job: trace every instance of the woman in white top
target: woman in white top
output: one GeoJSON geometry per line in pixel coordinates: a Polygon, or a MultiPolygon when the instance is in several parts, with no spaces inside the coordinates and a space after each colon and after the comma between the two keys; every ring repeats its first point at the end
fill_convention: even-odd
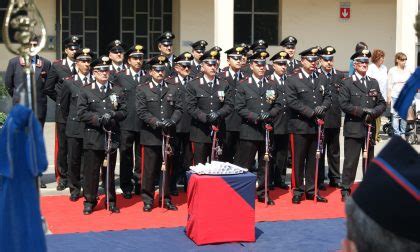
{"type": "Polygon", "coordinates": [[[398,52],[395,56],[395,66],[390,69],[388,75],[388,89],[387,102],[391,103],[392,123],[395,135],[399,135],[400,136],[405,134],[406,128],[406,121],[400,118],[397,112],[392,108],[396,101],[400,93],[406,82],[410,78],[411,72],[407,69],[406,64],[407,57],[403,52],[398,52]]]}
{"type": "MultiPolygon", "coordinates": [[[[387,67],[383,64],[385,55],[384,51],[379,49],[374,49],[372,54],[371,63],[368,68],[367,75],[377,80],[379,85],[380,91],[381,92],[383,97],[387,97],[387,67]]],[[[380,140],[379,135],[379,130],[381,126],[381,117],[377,117],[375,124],[376,130],[377,128],[375,135],[375,141],[379,141],[380,140]]]]}

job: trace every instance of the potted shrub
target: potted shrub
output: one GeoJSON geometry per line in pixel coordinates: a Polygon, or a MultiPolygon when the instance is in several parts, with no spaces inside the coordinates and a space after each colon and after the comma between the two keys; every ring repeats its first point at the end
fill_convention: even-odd
{"type": "Polygon", "coordinates": [[[0,112],[8,113],[11,108],[12,104],[12,100],[8,93],[3,80],[2,76],[0,74],[0,112]]]}
{"type": "Polygon", "coordinates": [[[7,116],[7,114],[3,112],[0,112],[0,129],[2,128],[6,120],[7,116]]]}

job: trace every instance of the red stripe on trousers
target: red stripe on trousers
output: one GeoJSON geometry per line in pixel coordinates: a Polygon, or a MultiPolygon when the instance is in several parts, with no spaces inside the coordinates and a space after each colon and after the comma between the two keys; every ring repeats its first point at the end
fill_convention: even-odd
{"type": "Polygon", "coordinates": [[[292,162],[292,166],[291,183],[292,189],[294,189],[296,185],[295,184],[295,169],[294,146],[294,135],[292,132],[290,135],[291,154],[292,162]]]}
{"type": "Polygon", "coordinates": [[[55,124],[55,140],[54,157],[54,162],[55,178],[57,183],[59,182],[59,178],[58,161],[58,154],[59,146],[58,131],[58,127],[56,122],[55,124]]]}

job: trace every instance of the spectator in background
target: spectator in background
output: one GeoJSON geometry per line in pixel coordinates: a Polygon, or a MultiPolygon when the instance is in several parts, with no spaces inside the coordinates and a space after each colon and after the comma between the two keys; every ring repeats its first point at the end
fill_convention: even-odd
{"type": "MultiPolygon", "coordinates": [[[[383,97],[386,99],[387,95],[387,67],[383,64],[385,55],[384,51],[380,49],[374,49],[372,54],[371,61],[372,63],[369,65],[367,73],[368,76],[374,78],[378,81],[379,85],[380,91],[381,92],[383,97]]],[[[381,117],[376,118],[376,127],[375,140],[378,141],[380,140],[379,135],[379,130],[381,126],[381,117]]]]}
{"type": "MultiPolygon", "coordinates": [[[[368,49],[368,47],[366,43],[364,42],[358,42],[355,47],[355,52],[365,49],[368,49]]],[[[349,67],[348,77],[349,76],[350,76],[354,74],[354,71],[353,60],[350,60],[349,67]]]]}
{"type": "Polygon", "coordinates": [[[400,136],[405,134],[406,128],[406,121],[401,118],[396,111],[392,108],[396,101],[401,91],[409,77],[410,77],[411,73],[406,66],[407,57],[403,52],[398,52],[395,56],[395,66],[390,69],[388,75],[388,82],[387,103],[391,106],[392,120],[392,125],[394,130],[394,134],[400,136]]]}

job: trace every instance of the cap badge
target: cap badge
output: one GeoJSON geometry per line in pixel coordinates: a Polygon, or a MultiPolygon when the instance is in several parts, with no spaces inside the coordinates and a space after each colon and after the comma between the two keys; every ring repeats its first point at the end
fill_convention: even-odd
{"type": "Polygon", "coordinates": [[[158,58],[159,64],[163,64],[161,63],[164,62],[166,58],[164,57],[166,56],[159,56],[158,58]]]}
{"type": "Polygon", "coordinates": [[[314,56],[318,51],[318,48],[313,48],[311,51],[311,52],[314,56]]]}
{"type": "Polygon", "coordinates": [[[90,49],[88,48],[84,48],[82,51],[85,56],[90,53],[90,49]]]}
{"type": "Polygon", "coordinates": [[[239,55],[243,50],[245,48],[241,47],[237,47],[236,50],[236,51],[239,55]]]}
{"type": "Polygon", "coordinates": [[[136,51],[138,52],[143,49],[143,46],[139,45],[136,45],[135,48],[136,51]]]}
{"type": "Polygon", "coordinates": [[[327,47],[326,49],[328,54],[331,54],[333,52],[334,48],[330,47],[327,47]]]}
{"type": "Polygon", "coordinates": [[[108,60],[109,62],[109,57],[105,56],[104,55],[101,59],[103,62],[103,64],[107,64],[108,60]]]}
{"type": "Polygon", "coordinates": [[[216,51],[211,51],[210,54],[212,58],[213,60],[214,58],[214,57],[218,55],[218,52],[216,51]]]}
{"type": "Polygon", "coordinates": [[[283,51],[282,50],[279,54],[279,55],[283,60],[287,55],[287,53],[283,51]]]}
{"type": "Polygon", "coordinates": [[[121,43],[121,41],[117,40],[114,41],[115,46],[119,46],[121,43]]]}
{"type": "Polygon", "coordinates": [[[189,53],[185,53],[185,55],[184,55],[186,60],[189,60],[190,56],[191,57],[193,56],[189,53]]]}
{"type": "Polygon", "coordinates": [[[263,60],[267,55],[267,53],[265,52],[261,52],[260,55],[263,60]]]}
{"type": "Polygon", "coordinates": [[[362,49],[362,54],[366,57],[367,54],[369,54],[369,50],[365,49],[363,51],[362,49]]]}

